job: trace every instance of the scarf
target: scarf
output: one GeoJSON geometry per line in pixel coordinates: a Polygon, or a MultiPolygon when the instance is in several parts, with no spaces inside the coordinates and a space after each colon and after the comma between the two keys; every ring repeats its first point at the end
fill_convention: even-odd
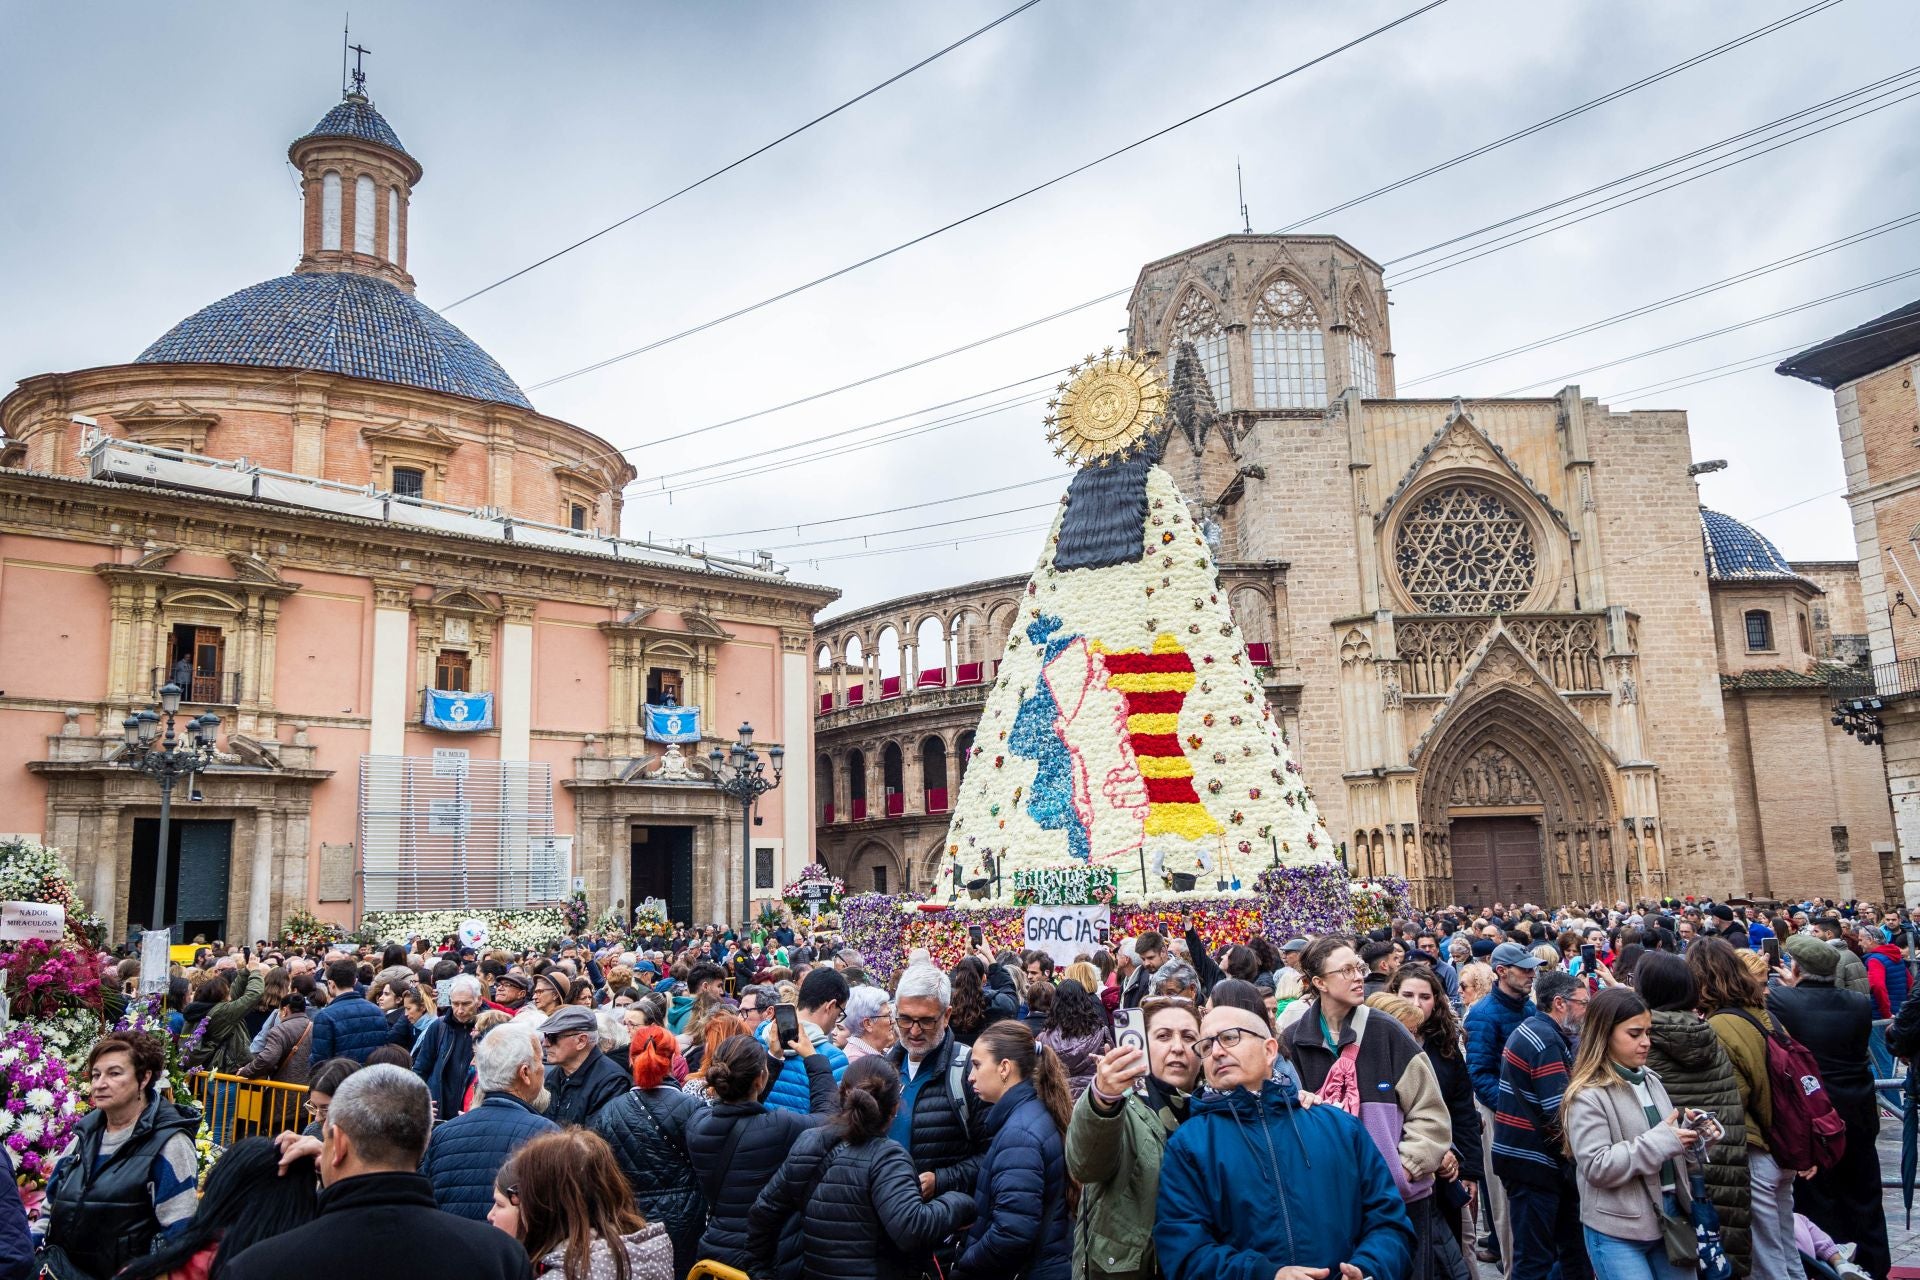
{"type": "MultiPolygon", "coordinates": [[[[1357,1118],[1360,1114],[1361,1097],[1358,1085],[1356,1061],[1359,1045],[1357,1041],[1337,1049],[1335,1063],[1329,1071],[1318,1092],[1322,1103],[1336,1106],[1357,1118]]],[[[1322,1013],[1320,1017],[1323,1037],[1330,1049],[1334,1048],[1334,1038],[1322,1013]]]]}

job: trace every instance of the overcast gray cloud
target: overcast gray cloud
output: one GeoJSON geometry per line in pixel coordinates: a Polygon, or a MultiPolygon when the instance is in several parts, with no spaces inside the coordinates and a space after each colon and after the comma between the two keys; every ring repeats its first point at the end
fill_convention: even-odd
{"type": "MultiPolygon", "coordinates": [[[[1130,285],[1140,265],[1238,227],[1233,164],[1242,160],[1254,229],[1271,230],[1633,80],[1803,6],[1793,3],[1453,0],[1403,27],[1111,163],[842,279],[647,354],[532,393],[536,405],[625,447],[694,429],[896,366],[1130,285]]],[[[1382,2],[1138,4],[1049,0],[848,112],[676,202],[449,313],[527,387],[742,307],[943,224],[1202,108],[1417,6],[1382,2]]],[[[423,300],[441,307],[709,172],[1013,7],[1015,0],[947,4],[383,5],[355,17],[376,103],[426,169],[410,220],[410,262],[423,300]]],[[[291,267],[298,251],[298,196],[284,149],[338,98],[340,14],[311,5],[0,5],[12,58],[0,92],[0,379],[128,360],[185,313],[291,267]]],[[[1403,381],[1530,341],[1919,210],[1913,101],[1556,234],[1394,289],[1393,344],[1403,381]]],[[[668,495],[656,477],[872,422],[1044,372],[1117,339],[1125,306],[1116,300],[863,389],[630,455],[643,476],[627,504],[629,533],[689,537],[915,504],[1055,474],[1033,407],[1018,407],[871,448],[668,495]]],[[[1907,0],[1848,0],[1781,33],[1467,165],[1315,224],[1385,261],[1847,92],[1912,63],[1907,0]]],[[[1707,502],[1758,524],[1793,558],[1852,558],[1830,395],[1761,369],[1629,402],[1689,411],[1696,457],[1733,461],[1702,488],[1707,502]]],[[[1735,323],[1920,265],[1920,224],[1644,318],[1413,389],[1420,394],[1492,394],[1735,323]]],[[[978,516],[978,523],[779,551],[801,577],[840,585],[851,604],[1030,567],[1034,533],[851,559],[852,554],[1027,527],[1044,514],[987,515],[1055,497],[1040,486],[863,522],[724,541],[778,545],[978,516]]],[[[1920,296],[1920,277],[1578,379],[1603,399],[1826,335],[1920,296]]]]}

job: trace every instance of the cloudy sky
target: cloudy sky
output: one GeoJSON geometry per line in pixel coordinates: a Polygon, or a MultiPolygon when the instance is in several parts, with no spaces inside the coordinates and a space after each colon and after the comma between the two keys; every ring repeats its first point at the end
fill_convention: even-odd
{"type": "MultiPolygon", "coordinates": [[[[1814,0],[1452,0],[1338,56],[1049,189],[808,291],[581,376],[543,383],[700,326],[964,217],[1275,76],[1418,7],[1418,0],[1175,4],[1045,0],[869,99],[697,190],[479,298],[458,300],[704,176],[1009,11],[1019,2],[381,5],[355,16],[375,102],[427,170],[410,213],[410,263],[421,293],[492,352],[544,410],[630,449],[643,478],[628,497],[627,532],[773,549],[801,577],[841,587],[845,606],[1030,567],[1054,465],[1025,382],[1117,339],[1124,300],[1112,300],[865,386],[701,433],[700,429],[888,371],[1130,286],[1141,264],[1237,228],[1236,159],[1255,230],[1333,231],[1389,266],[1398,375],[1408,395],[1544,393],[1571,381],[1621,407],[1687,409],[1697,458],[1732,462],[1702,484],[1705,501],[1759,525],[1793,558],[1852,558],[1830,395],[1771,373],[1771,358],[1920,297],[1920,274],[1751,325],[1752,320],[1920,267],[1920,221],[1639,318],[1421,384],[1416,379],[1682,293],[1920,212],[1915,55],[1889,36],[1910,18],[1906,0],[1841,0],[1779,31],[1518,142],[1335,215],[1313,216],[1800,11],[1814,0]],[[1424,249],[1705,148],[1699,157],[1557,208],[1595,216],[1457,266],[1424,249]],[[1702,174],[1667,193],[1644,185],[1702,174]],[[1611,213],[1592,204],[1647,195],[1611,213]]],[[[198,306],[291,268],[298,253],[298,195],[284,149],[339,98],[340,13],[287,4],[30,4],[0,0],[0,29],[15,52],[0,91],[0,385],[38,372],[124,362],[198,306]]]]}

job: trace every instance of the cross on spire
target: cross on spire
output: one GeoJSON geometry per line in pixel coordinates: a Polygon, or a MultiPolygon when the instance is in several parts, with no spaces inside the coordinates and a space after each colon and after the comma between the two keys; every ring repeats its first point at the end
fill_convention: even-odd
{"type": "Polygon", "coordinates": [[[373,51],[363,46],[355,44],[348,47],[355,55],[355,65],[351,75],[354,94],[364,97],[366,76],[363,67],[363,57],[373,51]]]}

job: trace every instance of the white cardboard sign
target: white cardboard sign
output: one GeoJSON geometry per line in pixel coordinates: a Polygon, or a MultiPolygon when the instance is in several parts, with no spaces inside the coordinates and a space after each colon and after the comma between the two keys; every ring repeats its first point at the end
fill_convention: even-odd
{"type": "Polygon", "coordinates": [[[60,941],[65,935],[65,909],[57,905],[29,902],[0,902],[0,940],[17,940],[36,939],[54,942],[60,941]]]}
{"type": "Polygon", "coordinates": [[[1090,954],[1099,948],[1101,930],[1109,924],[1110,909],[1107,905],[1045,906],[1027,906],[1024,917],[1025,948],[1048,954],[1059,968],[1072,963],[1078,954],[1090,954]]]}

